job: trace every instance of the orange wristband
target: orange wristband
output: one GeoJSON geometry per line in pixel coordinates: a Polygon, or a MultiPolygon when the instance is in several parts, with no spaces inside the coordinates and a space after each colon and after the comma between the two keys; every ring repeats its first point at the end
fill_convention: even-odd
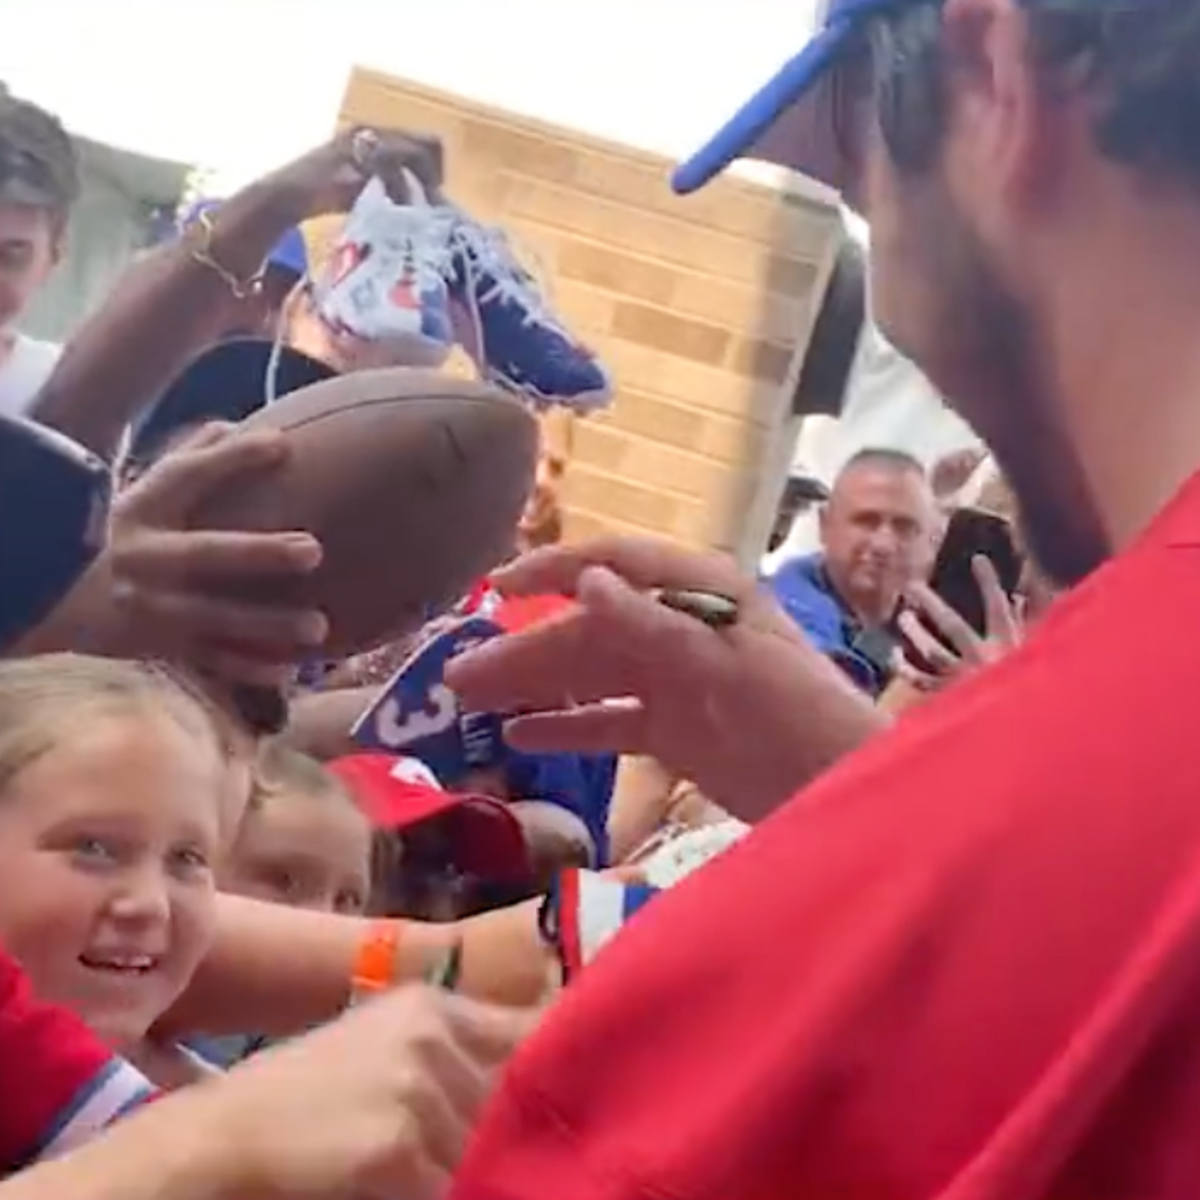
{"type": "Polygon", "coordinates": [[[351,1005],[389,988],[395,981],[397,964],[396,959],[403,921],[383,919],[372,922],[363,936],[355,960],[351,981],[351,1005]]]}

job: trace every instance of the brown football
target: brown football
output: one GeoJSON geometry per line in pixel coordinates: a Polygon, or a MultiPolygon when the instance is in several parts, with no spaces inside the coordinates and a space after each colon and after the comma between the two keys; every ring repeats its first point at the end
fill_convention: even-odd
{"type": "Polygon", "coordinates": [[[516,527],[534,482],[539,438],[535,418],[515,400],[482,384],[411,369],[391,369],[339,376],[292,392],[246,419],[243,428],[278,428],[287,432],[293,452],[278,473],[230,486],[204,503],[193,516],[196,528],[311,532],[324,545],[323,563],[299,593],[254,596],[265,601],[301,599],[325,611],[331,626],[326,650],[332,658],[360,652],[419,628],[430,613],[448,607],[512,552],[516,527]]]}

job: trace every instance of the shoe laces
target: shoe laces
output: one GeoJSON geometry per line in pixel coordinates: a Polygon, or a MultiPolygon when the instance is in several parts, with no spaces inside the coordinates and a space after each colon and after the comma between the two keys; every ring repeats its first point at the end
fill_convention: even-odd
{"type": "MultiPolygon", "coordinates": [[[[406,264],[419,276],[422,266],[444,281],[453,275],[457,215],[446,207],[430,205],[424,186],[416,176],[405,168],[403,173],[409,192],[409,201],[402,207],[409,211],[404,233],[408,243],[405,249],[406,264]],[[412,221],[411,216],[420,212],[425,219],[412,221]]],[[[310,272],[306,272],[290,291],[282,305],[264,378],[264,403],[269,404],[276,402],[278,375],[283,348],[286,343],[288,319],[293,307],[305,293],[311,295],[314,282],[310,272]]]]}
{"type": "Polygon", "coordinates": [[[460,213],[454,233],[454,241],[462,257],[468,302],[474,320],[479,321],[478,306],[494,301],[518,305],[521,310],[521,323],[526,326],[541,326],[561,331],[561,323],[553,316],[544,290],[533,273],[524,267],[514,251],[508,235],[500,229],[485,226],[460,213]]]}

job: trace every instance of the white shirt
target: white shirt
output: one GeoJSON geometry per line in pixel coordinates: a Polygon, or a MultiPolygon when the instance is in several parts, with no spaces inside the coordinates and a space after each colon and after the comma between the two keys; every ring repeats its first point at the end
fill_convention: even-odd
{"type": "Polygon", "coordinates": [[[26,412],[57,364],[62,350],[61,344],[35,339],[19,333],[14,335],[11,347],[6,357],[0,358],[0,413],[8,415],[20,415],[26,412]]]}

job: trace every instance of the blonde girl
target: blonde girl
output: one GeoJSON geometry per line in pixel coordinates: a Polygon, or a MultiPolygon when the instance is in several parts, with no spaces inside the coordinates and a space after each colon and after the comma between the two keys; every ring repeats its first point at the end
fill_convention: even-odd
{"type": "Polygon", "coordinates": [[[214,865],[232,843],[249,795],[249,774],[238,770],[215,717],[202,696],[160,667],[70,654],[58,654],[0,663],[0,942],[23,966],[40,996],[77,1012],[104,1040],[165,1087],[188,1081],[193,1064],[176,1048],[155,1045],[150,1028],[180,995],[211,943],[215,907],[214,865]]]}

